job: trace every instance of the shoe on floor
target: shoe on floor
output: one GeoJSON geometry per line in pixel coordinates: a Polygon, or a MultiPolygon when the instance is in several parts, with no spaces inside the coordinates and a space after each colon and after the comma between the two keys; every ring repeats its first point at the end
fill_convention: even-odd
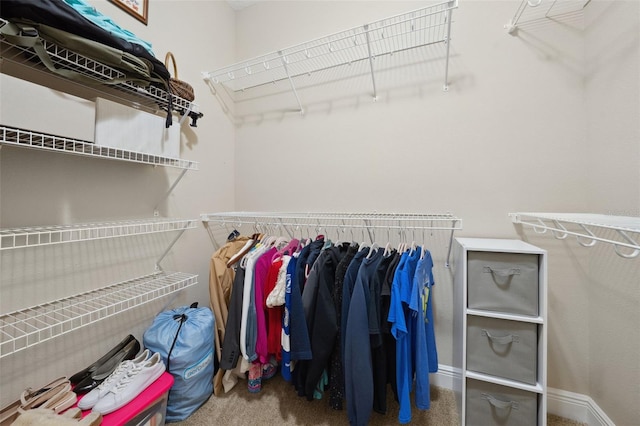
{"type": "Polygon", "coordinates": [[[93,407],[93,411],[105,415],[121,408],[130,402],[162,375],[165,370],[165,366],[158,352],[154,354],[143,363],[135,364],[122,375],[118,381],[93,407]]]}
{"type": "Polygon", "coordinates": [[[249,369],[248,376],[248,391],[251,393],[257,393],[261,391],[262,369],[261,364],[256,362],[251,364],[249,369]]]}
{"type": "Polygon", "coordinates": [[[80,399],[77,406],[82,410],[87,410],[92,408],[113,386],[117,385],[119,381],[131,368],[144,362],[150,357],[150,353],[148,349],[145,349],[139,356],[132,360],[125,360],[118,365],[111,375],[108,376],[103,382],[80,399]]]}
{"type": "Polygon", "coordinates": [[[262,378],[263,380],[267,380],[271,378],[275,375],[277,371],[277,367],[270,363],[268,363],[263,365],[262,370],[262,378]]]}

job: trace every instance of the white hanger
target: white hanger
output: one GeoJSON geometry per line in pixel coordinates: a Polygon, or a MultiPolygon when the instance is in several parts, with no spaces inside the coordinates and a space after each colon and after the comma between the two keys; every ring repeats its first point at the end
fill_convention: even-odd
{"type": "Polygon", "coordinates": [[[375,242],[371,245],[371,246],[370,250],[366,257],[368,259],[372,257],[374,253],[376,253],[379,248],[379,244],[375,242]]]}
{"type": "Polygon", "coordinates": [[[383,253],[383,256],[388,256],[391,252],[391,243],[390,241],[386,244],[385,249],[383,253]]]}

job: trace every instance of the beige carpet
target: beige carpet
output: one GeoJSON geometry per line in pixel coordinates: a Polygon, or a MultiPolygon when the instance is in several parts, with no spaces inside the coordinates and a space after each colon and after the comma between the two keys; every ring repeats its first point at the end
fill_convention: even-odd
{"type": "MultiPolygon", "coordinates": [[[[182,426],[239,425],[348,425],[346,410],[338,411],[331,409],[328,405],[327,399],[308,401],[304,398],[298,397],[293,387],[282,379],[279,374],[275,377],[263,383],[262,392],[253,395],[247,391],[246,381],[241,381],[231,392],[219,397],[213,396],[202,407],[186,420],[172,424],[182,426]]],[[[431,409],[424,411],[413,409],[411,424],[420,425],[454,426],[459,424],[459,418],[456,409],[454,394],[451,390],[435,387],[431,387],[431,409]]],[[[369,425],[398,425],[398,403],[393,400],[392,392],[388,392],[388,411],[386,416],[373,412],[369,425]]],[[[549,426],[578,426],[583,424],[551,415],[547,417],[549,426]]]]}

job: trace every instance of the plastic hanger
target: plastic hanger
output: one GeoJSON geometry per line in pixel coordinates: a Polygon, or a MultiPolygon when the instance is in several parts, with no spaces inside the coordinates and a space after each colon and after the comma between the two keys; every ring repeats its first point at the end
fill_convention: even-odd
{"type": "Polygon", "coordinates": [[[366,259],[370,259],[378,250],[380,247],[378,243],[374,242],[371,246],[369,252],[366,257],[366,259]]]}
{"type": "Polygon", "coordinates": [[[254,234],[245,244],[242,249],[228,260],[226,264],[227,267],[231,267],[246,255],[256,245],[258,241],[257,234],[254,234]]]}
{"type": "Polygon", "coordinates": [[[388,256],[391,252],[391,243],[390,241],[386,244],[385,249],[383,253],[383,256],[388,256]]]}

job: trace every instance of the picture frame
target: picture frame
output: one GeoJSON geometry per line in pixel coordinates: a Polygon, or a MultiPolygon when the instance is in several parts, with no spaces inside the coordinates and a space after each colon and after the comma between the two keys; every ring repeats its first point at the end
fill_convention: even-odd
{"type": "Polygon", "coordinates": [[[148,4],[150,0],[108,0],[144,24],[148,26],[148,4]]]}

